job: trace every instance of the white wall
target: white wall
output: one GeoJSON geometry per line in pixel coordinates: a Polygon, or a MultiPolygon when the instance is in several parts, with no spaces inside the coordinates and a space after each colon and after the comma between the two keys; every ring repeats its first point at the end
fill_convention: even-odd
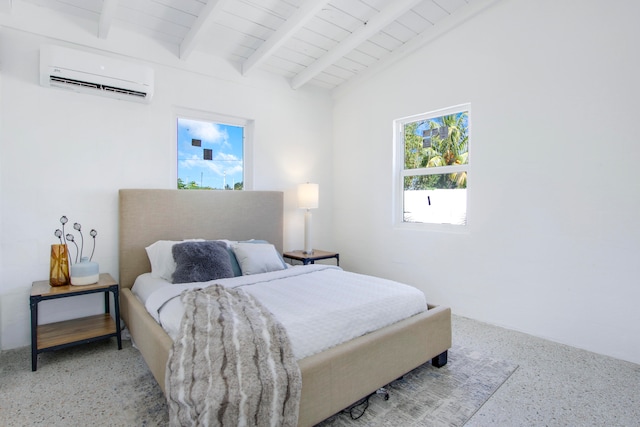
{"type": "MultiPolygon", "coordinates": [[[[3,314],[2,305],[0,299],[0,349],[3,348],[2,344],[3,340],[1,330],[2,332],[3,314]]],[[[4,223],[3,222],[3,200],[2,193],[0,193],[0,224],[4,223]]],[[[2,93],[2,62],[0,59],[0,100],[4,99],[3,98],[2,93]]],[[[2,161],[0,161],[0,188],[2,188],[2,161]]],[[[3,271],[3,257],[0,256],[0,272],[3,271]]],[[[0,139],[2,134],[2,120],[0,120],[0,139]]],[[[0,236],[0,248],[4,247],[3,240],[0,236]]],[[[2,102],[0,102],[0,119],[2,116],[2,102]]]]}
{"type": "Polygon", "coordinates": [[[640,262],[640,221],[640,180],[637,173],[640,150],[635,125],[639,117],[640,29],[635,22],[640,13],[640,5],[637,1],[502,0],[468,22],[361,84],[339,93],[334,109],[334,238],[345,268],[405,281],[424,290],[430,301],[451,306],[455,313],[631,361],[640,363],[640,262]],[[403,231],[392,228],[392,120],[467,102],[471,103],[472,136],[468,233],[403,231]]]}
{"type": "MultiPolygon", "coordinates": [[[[257,190],[285,191],[285,251],[303,247],[303,211],[296,208],[295,193],[297,183],[313,181],[328,191],[332,184],[331,170],[325,166],[331,162],[331,97],[324,91],[309,89],[293,91],[284,80],[258,73],[250,78],[242,78],[229,64],[208,60],[195,54],[189,63],[181,62],[160,47],[154,57],[142,42],[135,45],[135,35],[128,35],[126,49],[141,52],[156,72],[155,97],[149,105],[109,99],[38,86],[39,46],[44,43],[65,43],[25,31],[3,28],[0,43],[1,80],[0,121],[0,333],[2,349],[29,344],[29,294],[32,281],[48,279],[50,245],[57,242],[53,234],[61,215],[67,215],[71,222],[80,222],[85,229],[98,229],[97,247],[94,259],[99,262],[101,272],[108,272],[117,278],[117,196],[119,188],[176,188],[170,171],[175,173],[176,151],[172,122],[175,107],[196,109],[255,120],[253,187],[257,190]]],[[[102,296],[91,296],[41,303],[41,321],[45,323],[75,316],[100,312],[102,296]]],[[[330,247],[330,215],[320,215],[331,210],[331,199],[325,191],[314,222],[318,246],[330,247]]],[[[114,39],[124,36],[115,30],[114,39]]],[[[94,36],[84,36],[91,40],[99,40],[94,36]]],[[[68,24],[57,28],[74,28],[68,24]]],[[[113,55],[111,51],[97,53],[113,55]]]]}

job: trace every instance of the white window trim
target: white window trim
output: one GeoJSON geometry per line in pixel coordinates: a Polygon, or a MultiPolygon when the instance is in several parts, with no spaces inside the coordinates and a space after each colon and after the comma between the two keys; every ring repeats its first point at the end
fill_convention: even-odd
{"type": "Polygon", "coordinates": [[[172,161],[170,175],[171,188],[176,188],[177,178],[178,178],[177,167],[178,162],[177,155],[177,123],[179,118],[207,121],[235,126],[240,126],[244,128],[243,154],[243,190],[254,190],[253,165],[253,149],[254,129],[255,121],[253,120],[200,110],[193,109],[182,107],[174,107],[172,113],[172,125],[170,142],[171,156],[172,161]]]}
{"type": "MultiPolygon", "coordinates": [[[[470,232],[470,225],[472,221],[470,197],[473,180],[471,162],[463,166],[443,166],[437,168],[437,174],[443,174],[461,171],[466,171],[468,179],[466,197],[466,224],[448,224],[404,222],[404,177],[408,175],[423,174],[428,168],[413,169],[408,172],[404,168],[404,124],[421,120],[468,111],[469,115],[468,134],[471,142],[471,103],[467,103],[398,119],[393,121],[393,152],[392,215],[393,227],[402,230],[416,230],[445,232],[466,234],[470,232]]],[[[468,149],[470,160],[472,157],[471,151],[472,144],[470,143],[468,149]]],[[[436,172],[432,167],[428,172],[436,172]]]]}

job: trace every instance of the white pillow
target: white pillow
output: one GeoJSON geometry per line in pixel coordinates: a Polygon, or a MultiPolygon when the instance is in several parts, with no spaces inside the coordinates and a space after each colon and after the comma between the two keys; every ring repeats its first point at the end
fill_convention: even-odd
{"type": "Polygon", "coordinates": [[[274,245],[267,243],[250,243],[240,242],[232,245],[232,248],[239,264],[243,275],[248,275],[281,270],[285,269],[286,267],[279,255],[274,245]]]}
{"type": "MultiPolygon", "coordinates": [[[[172,282],[172,276],[177,266],[172,253],[172,248],[174,244],[184,242],[180,241],[160,240],[145,248],[151,265],[151,276],[155,278],[161,278],[170,282],[172,282]]],[[[204,241],[204,239],[189,239],[183,241],[204,241]]]]}

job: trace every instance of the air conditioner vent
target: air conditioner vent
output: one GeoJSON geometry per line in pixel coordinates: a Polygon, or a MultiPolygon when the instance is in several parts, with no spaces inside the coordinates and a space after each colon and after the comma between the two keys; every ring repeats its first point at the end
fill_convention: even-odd
{"type": "Polygon", "coordinates": [[[93,83],[77,80],[55,76],[50,76],[50,80],[52,85],[64,86],[76,86],[80,87],[106,91],[120,94],[145,98],[147,95],[143,92],[126,89],[110,86],[93,83]]]}
{"type": "Polygon", "coordinates": [[[147,94],[143,92],[136,91],[125,89],[103,85],[101,88],[102,90],[107,91],[113,92],[126,95],[134,96],[144,98],[146,98],[147,94]]]}
{"type": "Polygon", "coordinates": [[[52,84],[56,84],[56,83],[64,85],[68,85],[77,86],[96,89],[100,89],[100,85],[93,83],[86,82],[60,77],[54,76],[50,76],[50,80],[52,84]]]}

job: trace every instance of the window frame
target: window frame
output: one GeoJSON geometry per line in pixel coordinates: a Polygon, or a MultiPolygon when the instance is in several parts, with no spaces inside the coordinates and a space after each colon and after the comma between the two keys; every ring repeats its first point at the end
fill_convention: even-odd
{"type": "Polygon", "coordinates": [[[392,207],[393,211],[392,215],[393,227],[400,229],[411,229],[468,233],[471,220],[470,210],[470,189],[469,178],[472,174],[471,159],[472,134],[471,117],[471,103],[466,103],[397,119],[393,121],[393,187],[392,196],[393,200],[392,207]],[[468,164],[454,166],[442,166],[430,168],[405,169],[405,159],[404,128],[406,124],[459,113],[468,112],[467,132],[469,141],[467,149],[468,153],[468,164]],[[404,221],[404,180],[405,176],[450,174],[457,172],[467,172],[466,197],[466,224],[438,223],[410,222],[404,221]]]}
{"type": "Polygon", "coordinates": [[[171,188],[176,189],[178,176],[178,119],[188,119],[202,121],[208,121],[212,123],[243,127],[243,191],[250,191],[254,189],[253,168],[253,144],[255,120],[232,116],[208,111],[179,107],[174,107],[172,117],[172,132],[170,148],[172,156],[171,181],[171,188]]]}

